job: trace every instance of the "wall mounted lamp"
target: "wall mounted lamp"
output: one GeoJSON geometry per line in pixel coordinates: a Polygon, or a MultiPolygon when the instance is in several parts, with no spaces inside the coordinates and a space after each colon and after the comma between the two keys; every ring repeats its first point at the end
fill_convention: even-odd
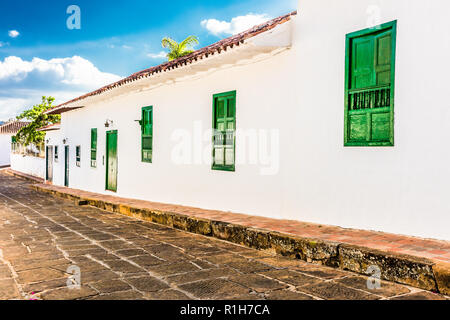
{"type": "Polygon", "coordinates": [[[107,128],[113,125],[113,121],[108,119],[107,119],[105,123],[105,127],[107,128]]]}

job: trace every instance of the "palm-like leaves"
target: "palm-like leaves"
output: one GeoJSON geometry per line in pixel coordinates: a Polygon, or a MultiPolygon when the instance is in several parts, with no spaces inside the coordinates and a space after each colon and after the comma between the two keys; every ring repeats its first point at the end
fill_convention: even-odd
{"type": "Polygon", "coordinates": [[[173,60],[189,54],[194,51],[192,48],[199,43],[197,36],[189,36],[184,40],[180,43],[178,43],[170,37],[166,37],[162,39],[162,47],[170,50],[167,56],[168,60],[171,61],[173,60]]]}

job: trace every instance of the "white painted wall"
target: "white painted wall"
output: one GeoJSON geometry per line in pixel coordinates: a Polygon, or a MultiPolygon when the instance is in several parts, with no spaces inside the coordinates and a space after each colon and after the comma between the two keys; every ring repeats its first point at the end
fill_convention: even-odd
{"type": "Polygon", "coordinates": [[[5,134],[0,134],[0,167],[2,166],[6,166],[10,164],[10,160],[11,142],[11,135],[5,134]]]}
{"type": "MultiPolygon", "coordinates": [[[[296,118],[300,136],[308,137],[297,141],[298,149],[307,151],[308,155],[301,158],[301,166],[289,188],[284,189],[286,201],[285,210],[289,212],[301,212],[300,217],[304,220],[359,228],[370,229],[450,240],[450,199],[449,194],[450,168],[450,150],[448,143],[450,136],[450,103],[447,97],[450,48],[450,39],[447,35],[450,25],[447,14],[450,10],[450,2],[443,0],[424,1],[418,0],[320,0],[300,0],[295,39],[297,57],[294,72],[300,76],[296,80],[298,113],[287,121],[296,118]],[[379,6],[381,23],[398,20],[395,96],[395,147],[379,148],[343,148],[345,56],[345,34],[369,27],[368,22],[373,21],[367,13],[374,10],[373,4],[379,6]]],[[[300,160],[294,153],[290,159],[300,160]]]]}
{"type": "MultiPolygon", "coordinates": [[[[257,64],[234,68],[215,73],[200,79],[163,87],[156,90],[125,96],[100,104],[90,106],[81,110],[63,114],[62,119],[61,139],[68,136],[70,147],[70,187],[86,189],[105,193],[105,167],[102,162],[105,151],[106,129],[104,125],[106,119],[114,120],[114,126],[110,130],[119,129],[118,144],[118,195],[135,198],[241,212],[254,212],[267,215],[280,212],[281,206],[278,200],[282,191],[277,184],[279,176],[260,176],[258,166],[242,165],[237,167],[236,173],[211,171],[211,133],[206,132],[206,140],[200,144],[207,154],[207,162],[197,164],[179,165],[173,163],[172,152],[179,141],[172,141],[171,137],[182,129],[194,136],[194,125],[200,125],[203,129],[199,134],[211,129],[212,96],[216,93],[237,90],[237,122],[240,129],[282,128],[283,115],[279,113],[281,105],[292,99],[286,96],[281,102],[277,93],[261,99],[261,92],[271,92],[289,66],[291,52],[286,52],[261,64],[257,64]],[[154,105],[154,158],[152,164],[141,163],[140,146],[140,125],[134,121],[141,118],[141,106],[154,105]],[[98,128],[98,165],[96,169],[90,168],[90,128],[98,128]],[[82,168],[75,167],[75,145],[82,145],[82,168]],[[255,203],[259,202],[261,195],[267,192],[273,193],[274,199],[266,201],[263,206],[256,208],[255,203]],[[256,113],[254,107],[255,102],[259,104],[260,112],[256,113]],[[255,83],[260,83],[260,88],[255,87],[255,83]]],[[[237,153],[243,153],[243,145],[238,136],[237,153]]]]}
{"type": "MultiPolygon", "coordinates": [[[[217,71],[199,78],[89,104],[85,108],[62,114],[62,128],[55,139],[68,138],[70,149],[70,187],[108,194],[105,190],[105,167],[102,162],[105,151],[105,119],[114,120],[113,129],[118,129],[118,196],[281,218],[450,240],[450,199],[449,195],[450,131],[450,110],[447,96],[450,44],[445,30],[450,30],[450,20],[446,19],[450,4],[443,0],[424,1],[414,0],[377,1],[373,0],[300,0],[299,17],[294,19],[293,48],[267,60],[217,71]],[[395,112],[395,147],[343,147],[344,115],[345,34],[367,28],[367,9],[374,4],[381,4],[381,23],[398,19],[395,112]],[[174,164],[172,153],[178,142],[170,139],[181,130],[191,133],[192,139],[205,149],[210,161],[211,139],[208,133],[203,141],[196,134],[196,126],[201,125],[205,130],[211,128],[213,94],[237,89],[237,128],[242,129],[274,129],[279,131],[279,149],[275,147],[280,169],[273,175],[261,175],[261,169],[268,165],[237,164],[236,172],[211,171],[210,163],[174,164]],[[154,158],[152,164],[142,163],[140,159],[140,127],[134,120],[140,119],[141,106],[154,105],[154,158]],[[90,168],[90,128],[98,128],[98,167],[90,168]],[[82,145],[82,168],[75,167],[75,145],[82,145]]],[[[63,148],[60,146],[60,160],[54,169],[54,184],[63,185],[63,148]]],[[[241,156],[250,148],[242,136],[237,136],[237,158],[241,156]]]]}
{"type": "Polygon", "coordinates": [[[45,159],[31,156],[26,156],[19,154],[11,154],[11,169],[17,171],[37,177],[45,179],[45,159]]]}

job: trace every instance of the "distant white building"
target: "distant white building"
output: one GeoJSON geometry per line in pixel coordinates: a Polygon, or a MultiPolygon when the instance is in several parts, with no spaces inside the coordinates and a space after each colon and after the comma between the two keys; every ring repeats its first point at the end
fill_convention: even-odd
{"type": "Polygon", "coordinates": [[[292,13],[197,51],[190,55],[137,73],[127,78],[56,107],[47,113],[62,115],[61,128],[47,133],[48,163],[53,184],[105,194],[271,217],[450,240],[450,147],[450,108],[448,96],[448,73],[450,69],[449,2],[444,0],[423,1],[419,0],[300,0],[298,14],[292,13]]]}
{"type": "Polygon", "coordinates": [[[11,155],[12,141],[13,136],[16,135],[21,128],[29,124],[29,122],[13,121],[9,121],[0,125],[0,168],[10,166],[11,162],[10,155],[11,155]]]}

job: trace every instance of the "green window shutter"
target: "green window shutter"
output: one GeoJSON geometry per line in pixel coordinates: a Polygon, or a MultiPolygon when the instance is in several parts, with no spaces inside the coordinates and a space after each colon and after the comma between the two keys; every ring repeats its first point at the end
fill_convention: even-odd
{"type": "Polygon", "coordinates": [[[357,38],[352,41],[352,68],[351,73],[352,77],[352,81],[351,81],[353,89],[360,88],[364,88],[372,86],[375,84],[374,64],[374,40],[372,36],[366,36],[368,37],[357,38]]]}
{"type": "Polygon", "coordinates": [[[345,146],[394,146],[394,86],[396,27],[396,21],[382,25],[378,28],[364,30],[347,35],[346,62],[346,87],[345,134],[345,146]]]}
{"type": "Polygon", "coordinates": [[[93,129],[91,129],[91,167],[94,168],[97,166],[97,129],[95,128],[93,129]]]}
{"type": "Polygon", "coordinates": [[[141,142],[142,146],[141,150],[142,156],[142,161],[152,163],[153,137],[153,108],[154,107],[150,106],[142,108],[142,116],[141,125],[142,137],[141,142]]]}
{"type": "Polygon", "coordinates": [[[376,85],[389,85],[391,82],[391,71],[392,67],[391,63],[392,59],[392,30],[389,30],[378,35],[374,38],[376,58],[375,56],[375,65],[376,85]]]}
{"type": "Polygon", "coordinates": [[[235,143],[236,121],[236,91],[213,95],[213,127],[214,131],[213,136],[213,160],[212,169],[216,170],[235,171],[235,143]]]}

